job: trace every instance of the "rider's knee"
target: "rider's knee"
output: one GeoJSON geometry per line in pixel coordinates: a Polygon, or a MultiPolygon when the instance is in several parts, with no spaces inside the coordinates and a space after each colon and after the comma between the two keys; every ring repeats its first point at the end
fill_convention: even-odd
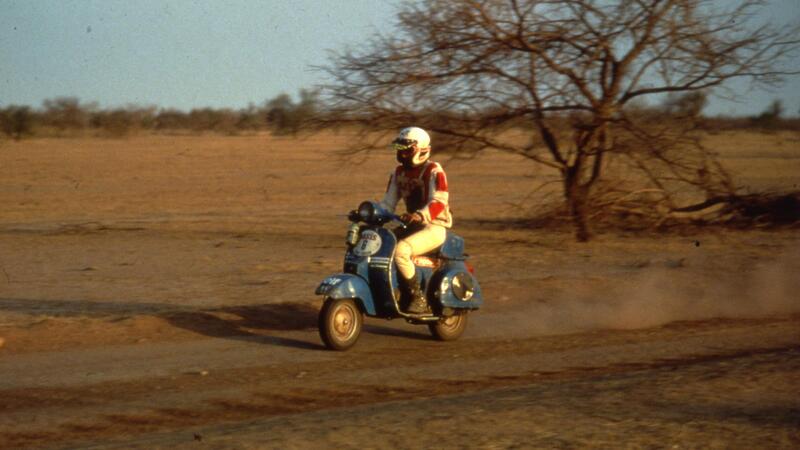
{"type": "Polygon", "coordinates": [[[403,240],[401,240],[397,245],[395,251],[395,257],[398,258],[410,259],[412,255],[412,249],[410,244],[403,240]]]}

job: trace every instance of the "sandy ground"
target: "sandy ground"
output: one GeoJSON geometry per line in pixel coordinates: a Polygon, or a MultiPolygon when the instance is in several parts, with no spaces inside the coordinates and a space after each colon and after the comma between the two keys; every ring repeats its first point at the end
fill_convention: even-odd
{"type": "MultiPolygon", "coordinates": [[[[77,139],[0,141],[0,324],[0,448],[415,448],[689,447],[796,448],[800,443],[800,400],[795,391],[800,378],[800,234],[797,230],[699,231],[681,235],[603,234],[589,244],[575,244],[569,231],[518,229],[503,224],[524,214],[517,205],[540,201],[550,188],[534,190],[551,175],[509,155],[490,154],[475,160],[443,160],[450,179],[457,231],[464,236],[487,298],[486,307],[472,316],[464,339],[447,345],[432,341],[423,327],[369,319],[357,348],[342,354],[323,350],[315,330],[319,300],[312,294],[319,280],[340,269],[346,211],[363,199],[379,196],[393,163],[390,152],[359,163],[344,163],[333,150],[348,137],[329,135],[305,139],[189,137],[142,137],[125,140],[77,139]],[[479,225],[489,216],[497,225],[479,225]]],[[[739,135],[708,138],[743,183],[755,189],[791,189],[800,181],[800,142],[795,134],[739,135]]]]}

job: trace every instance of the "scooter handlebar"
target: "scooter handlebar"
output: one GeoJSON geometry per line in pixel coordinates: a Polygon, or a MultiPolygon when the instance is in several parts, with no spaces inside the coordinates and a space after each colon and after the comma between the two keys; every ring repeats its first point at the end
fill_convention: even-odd
{"type": "Polygon", "coordinates": [[[393,220],[399,222],[404,229],[407,228],[408,224],[403,221],[401,217],[395,214],[391,214],[392,221],[393,220]]]}
{"type": "Polygon", "coordinates": [[[367,201],[361,204],[357,210],[351,210],[347,215],[349,221],[354,222],[369,221],[377,223],[384,223],[388,221],[396,221],[402,224],[404,229],[407,225],[402,219],[401,216],[395,214],[385,209],[379,203],[367,201]]]}

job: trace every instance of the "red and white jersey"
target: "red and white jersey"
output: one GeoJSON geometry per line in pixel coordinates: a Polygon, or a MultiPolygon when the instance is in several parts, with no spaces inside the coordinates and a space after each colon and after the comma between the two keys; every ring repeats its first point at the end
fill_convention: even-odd
{"type": "Polygon", "coordinates": [[[441,225],[448,228],[452,227],[452,218],[448,203],[449,195],[446,175],[439,163],[428,161],[420,166],[409,169],[405,169],[402,165],[398,166],[390,177],[385,195],[381,203],[391,211],[395,211],[398,201],[402,198],[409,213],[417,212],[422,215],[426,223],[441,225]]]}

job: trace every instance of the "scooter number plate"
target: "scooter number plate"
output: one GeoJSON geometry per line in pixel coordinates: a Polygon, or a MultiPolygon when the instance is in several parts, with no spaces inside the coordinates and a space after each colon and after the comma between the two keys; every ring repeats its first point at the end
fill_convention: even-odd
{"type": "Polygon", "coordinates": [[[353,253],[359,256],[371,256],[378,252],[381,246],[382,242],[379,234],[371,230],[366,230],[361,235],[361,237],[353,249],[353,253]]]}

